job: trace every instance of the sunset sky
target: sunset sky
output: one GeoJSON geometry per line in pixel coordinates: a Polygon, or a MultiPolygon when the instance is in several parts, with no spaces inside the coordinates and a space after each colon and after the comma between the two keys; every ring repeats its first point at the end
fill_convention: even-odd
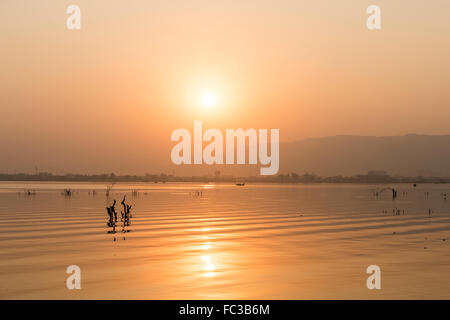
{"type": "Polygon", "coordinates": [[[1,149],[0,172],[33,172],[36,165],[40,171],[94,173],[102,172],[131,173],[160,172],[170,166],[171,131],[184,127],[192,131],[193,120],[203,120],[205,128],[280,128],[280,141],[293,141],[306,138],[345,134],[358,135],[449,134],[450,104],[450,2],[446,0],[370,0],[316,1],[282,0],[275,1],[257,0],[248,1],[174,0],[168,1],[82,0],[62,1],[0,0],[0,143],[1,149]],[[372,32],[366,28],[366,8],[372,4],[380,5],[382,12],[382,30],[372,32]],[[81,7],[81,30],[68,30],[66,9],[71,3],[81,7]]]}

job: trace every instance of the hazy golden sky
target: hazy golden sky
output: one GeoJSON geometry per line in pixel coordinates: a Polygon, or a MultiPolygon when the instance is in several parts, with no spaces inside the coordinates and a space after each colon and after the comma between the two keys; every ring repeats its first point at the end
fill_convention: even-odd
{"type": "Polygon", "coordinates": [[[170,163],[170,134],[175,128],[185,127],[192,130],[193,120],[204,120],[204,127],[231,128],[280,128],[280,141],[342,134],[361,135],[402,135],[408,133],[448,134],[450,114],[450,2],[446,0],[370,0],[315,1],[285,0],[222,1],[202,0],[141,1],[109,0],[38,0],[0,0],[0,145],[2,150],[0,172],[33,171],[36,165],[42,170],[61,172],[100,172],[139,173],[159,171],[170,163]],[[380,5],[382,12],[382,30],[372,32],[366,28],[366,8],[372,4],[380,5]],[[81,30],[68,30],[66,9],[72,3],[81,7],[81,30]],[[217,99],[217,105],[207,110],[201,103],[202,96],[211,91],[217,99]]]}

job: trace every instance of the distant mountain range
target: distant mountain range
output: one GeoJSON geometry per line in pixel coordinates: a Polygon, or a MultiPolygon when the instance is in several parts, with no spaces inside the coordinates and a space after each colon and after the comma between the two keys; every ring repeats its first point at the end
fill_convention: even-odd
{"type": "MultiPolygon", "coordinates": [[[[312,138],[291,142],[280,142],[280,167],[279,174],[294,173],[300,174],[313,173],[323,177],[342,176],[351,176],[359,174],[366,174],[370,171],[384,171],[391,176],[414,177],[450,177],[450,135],[427,135],[410,134],[402,136],[385,136],[381,137],[365,136],[334,136],[319,138],[312,138]]],[[[75,148],[69,144],[64,152],[55,148],[50,155],[41,148],[30,148],[8,153],[0,161],[0,173],[20,173],[22,168],[30,168],[24,172],[34,172],[32,164],[39,165],[41,170],[56,173],[108,174],[114,172],[119,175],[134,174],[145,175],[146,172],[158,175],[162,173],[175,176],[222,176],[260,176],[259,165],[174,165],[170,160],[171,147],[166,150],[143,152],[132,149],[124,157],[115,150],[107,150],[98,157],[88,156],[90,149],[75,148]]]]}
{"type": "Polygon", "coordinates": [[[388,136],[382,137],[360,136],[338,136],[319,138],[311,138],[299,141],[280,144],[280,172],[315,173],[322,176],[330,176],[341,175],[348,176],[361,173],[366,173],[371,170],[382,170],[387,172],[391,175],[412,176],[450,176],[450,135],[425,135],[410,134],[403,136],[388,136]]]}

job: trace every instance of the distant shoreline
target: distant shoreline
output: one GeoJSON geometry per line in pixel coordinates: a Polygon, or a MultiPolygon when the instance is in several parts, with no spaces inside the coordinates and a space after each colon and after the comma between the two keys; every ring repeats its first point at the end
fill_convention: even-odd
{"type": "Polygon", "coordinates": [[[428,183],[441,184],[450,183],[450,177],[420,177],[422,176],[411,177],[391,176],[383,173],[375,172],[370,172],[367,174],[363,174],[351,176],[341,176],[323,177],[309,173],[300,175],[295,173],[281,174],[274,176],[244,176],[240,177],[228,176],[177,176],[164,174],[130,175],[101,174],[95,175],[70,174],[62,175],[55,175],[50,173],[28,174],[0,174],[0,182],[90,182],[113,183],[128,182],[160,183],[173,182],[230,183],[285,183],[289,184],[296,183],[334,183],[367,184],[412,183],[410,184],[428,183]]]}

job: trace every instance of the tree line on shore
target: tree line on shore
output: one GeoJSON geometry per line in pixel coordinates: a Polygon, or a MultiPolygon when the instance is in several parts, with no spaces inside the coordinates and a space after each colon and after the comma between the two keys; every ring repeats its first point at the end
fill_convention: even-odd
{"type": "Polygon", "coordinates": [[[42,172],[37,174],[17,173],[13,174],[0,174],[0,181],[59,181],[82,182],[151,182],[155,183],[178,182],[234,182],[239,181],[254,182],[293,183],[450,183],[450,177],[428,177],[418,176],[414,177],[392,176],[383,171],[370,171],[366,174],[361,174],[350,176],[338,176],[322,177],[313,173],[308,173],[302,174],[292,173],[280,174],[272,176],[246,176],[242,177],[222,175],[217,170],[214,174],[199,176],[178,176],[161,173],[162,174],[128,175],[117,175],[113,173],[107,174],[71,174],[59,175],[46,172],[42,172]]]}

